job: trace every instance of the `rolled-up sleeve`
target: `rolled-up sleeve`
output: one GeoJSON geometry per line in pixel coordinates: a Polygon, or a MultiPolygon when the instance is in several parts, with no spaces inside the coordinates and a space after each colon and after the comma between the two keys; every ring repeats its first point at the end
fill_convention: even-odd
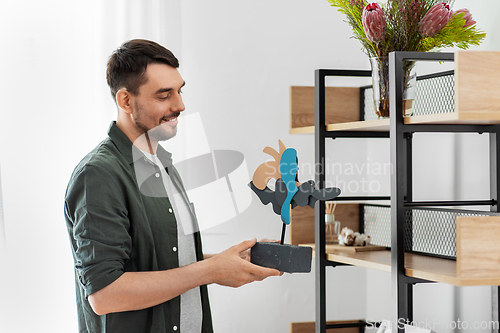
{"type": "Polygon", "coordinates": [[[123,191],[112,175],[102,169],[92,165],[86,165],[73,178],[66,195],[65,210],[72,244],[76,275],[85,291],[86,296],[96,292],[110,284],[123,274],[125,262],[130,258],[131,248],[131,238],[129,232],[130,224],[123,191]]]}

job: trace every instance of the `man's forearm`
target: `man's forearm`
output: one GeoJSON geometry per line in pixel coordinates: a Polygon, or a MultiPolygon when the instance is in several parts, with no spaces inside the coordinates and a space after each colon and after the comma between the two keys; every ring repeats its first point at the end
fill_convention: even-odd
{"type": "Polygon", "coordinates": [[[163,271],[139,272],[127,272],[123,274],[119,278],[109,285],[95,293],[89,296],[89,302],[95,312],[99,315],[116,312],[138,310],[148,308],[162,303],[174,298],[191,289],[202,285],[210,283],[210,277],[208,265],[203,260],[184,267],[163,271]]]}
{"type": "Polygon", "coordinates": [[[101,315],[109,313],[145,309],[167,301],[191,289],[202,285],[214,283],[226,286],[237,287],[256,281],[260,281],[268,277],[282,275],[278,270],[258,266],[249,262],[249,252],[251,247],[255,245],[256,239],[242,242],[216,255],[212,255],[204,260],[179,268],[164,271],[142,272],[128,272],[106,287],[89,296],[89,302],[96,314],[101,315]]]}

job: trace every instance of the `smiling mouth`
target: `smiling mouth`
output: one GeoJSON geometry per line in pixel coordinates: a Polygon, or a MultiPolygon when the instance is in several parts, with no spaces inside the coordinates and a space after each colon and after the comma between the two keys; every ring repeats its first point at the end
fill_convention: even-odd
{"type": "Polygon", "coordinates": [[[178,120],[179,114],[180,113],[177,113],[170,117],[166,117],[162,118],[161,123],[173,123],[171,124],[175,123],[176,124],[178,120]]]}

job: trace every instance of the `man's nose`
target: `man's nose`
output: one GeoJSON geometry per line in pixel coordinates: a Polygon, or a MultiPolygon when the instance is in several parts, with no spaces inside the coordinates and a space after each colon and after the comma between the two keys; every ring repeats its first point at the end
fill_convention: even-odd
{"type": "Polygon", "coordinates": [[[184,105],[182,97],[180,93],[177,93],[175,97],[175,100],[172,106],[172,111],[175,112],[181,112],[185,110],[185,105],[184,105]]]}

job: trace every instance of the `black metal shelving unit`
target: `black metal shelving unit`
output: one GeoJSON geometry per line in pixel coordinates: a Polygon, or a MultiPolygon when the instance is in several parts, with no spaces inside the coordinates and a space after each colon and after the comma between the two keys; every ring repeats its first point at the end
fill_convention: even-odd
{"type": "MultiPolygon", "coordinates": [[[[454,53],[393,52],[389,54],[390,100],[390,125],[388,131],[327,131],[325,124],[325,78],[329,76],[354,77],[371,77],[371,70],[345,70],[319,69],[315,71],[315,165],[325,165],[325,141],[329,138],[388,138],[390,142],[390,160],[393,167],[391,178],[391,197],[338,197],[338,200],[357,200],[362,201],[390,199],[390,244],[386,245],[391,248],[391,279],[393,288],[392,313],[392,320],[397,323],[399,319],[413,321],[413,285],[417,283],[433,282],[411,277],[405,275],[404,254],[413,248],[412,240],[411,229],[414,209],[429,210],[431,215],[434,208],[427,207],[486,205],[490,206],[490,212],[481,211],[469,212],[481,215],[498,215],[499,209],[497,202],[499,197],[500,181],[497,170],[500,163],[500,125],[436,124],[404,124],[403,115],[403,62],[408,61],[454,61],[454,53]],[[413,134],[418,132],[469,133],[488,133],[490,138],[490,198],[482,200],[456,201],[437,201],[415,202],[412,197],[412,144],[413,134]]],[[[315,285],[316,301],[316,333],[324,333],[329,328],[341,328],[336,325],[326,325],[326,267],[344,265],[344,264],[327,260],[326,251],[324,220],[325,202],[317,202],[315,209],[315,265],[316,281],[315,285]]],[[[326,179],[325,166],[316,169],[316,185],[324,189],[326,179]]],[[[431,79],[440,75],[453,75],[453,71],[447,73],[419,77],[419,80],[431,79]]],[[[363,87],[361,93],[360,119],[364,120],[363,87]]],[[[498,302],[498,288],[494,288],[493,298],[498,302]]],[[[497,302],[494,316],[498,317],[498,304],[497,302]]],[[[363,323],[356,324],[362,332],[363,323]]],[[[404,332],[404,329],[398,327],[397,332],[404,332]]],[[[436,255],[430,251],[424,250],[430,255],[436,255]]]]}

